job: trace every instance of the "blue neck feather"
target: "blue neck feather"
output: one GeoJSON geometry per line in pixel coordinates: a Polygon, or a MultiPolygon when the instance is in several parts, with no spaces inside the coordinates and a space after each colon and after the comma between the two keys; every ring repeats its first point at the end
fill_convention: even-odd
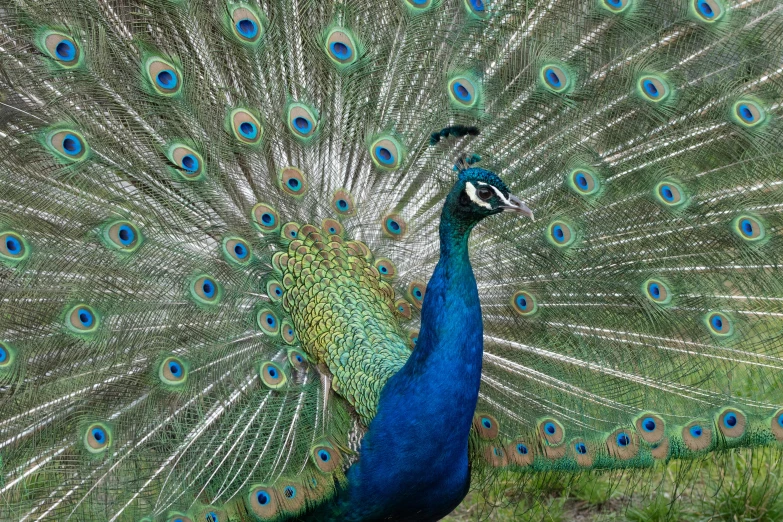
{"type": "Polygon", "coordinates": [[[454,211],[460,188],[456,187],[446,200],[440,226],[440,259],[428,284],[422,310],[422,321],[417,345],[404,367],[388,381],[381,394],[377,414],[362,442],[359,462],[349,470],[348,488],[341,497],[340,518],[346,520],[438,520],[456,507],[466,495],[470,481],[468,458],[468,438],[477,401],[481,374],[483,349],[483,326],[476,283],[468,255],[468,237],[477,219],[463,219],[454,211]]]}

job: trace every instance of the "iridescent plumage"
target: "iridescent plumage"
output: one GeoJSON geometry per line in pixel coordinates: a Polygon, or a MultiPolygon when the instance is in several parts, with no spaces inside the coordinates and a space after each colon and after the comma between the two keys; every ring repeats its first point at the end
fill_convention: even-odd
{"type": "Polygon", "coordinates": [[[777,1],[675,0],[561,0],[554,1],[394,0],[327,2],[195,0],[14,0],[0,9],[0,399],[0,520],[282,520],[303,517],[440,517],[459,501],[468,489],[541,472],[634,469],[737,447],[779,447],[783,439],[783,345],[781,341],[781,101],[783,97],[783,15],[777,1]]]}

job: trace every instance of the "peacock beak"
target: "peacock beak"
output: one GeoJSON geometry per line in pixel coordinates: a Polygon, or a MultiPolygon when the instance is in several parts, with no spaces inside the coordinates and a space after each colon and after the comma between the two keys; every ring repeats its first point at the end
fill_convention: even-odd
{"type": "Polygon", "coordinates": [[[530,217],[534,222],[534,215],[531,209],[523,202],[518,198],[516,196],[510,195],[508,199],[508,203],[504,205],[499,207],[505,212],[512,212],[530,217]]]}

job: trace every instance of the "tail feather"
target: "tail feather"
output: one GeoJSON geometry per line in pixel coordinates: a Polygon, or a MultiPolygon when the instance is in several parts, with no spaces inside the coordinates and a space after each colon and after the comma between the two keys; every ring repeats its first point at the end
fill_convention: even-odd
{"type": "Polygon", "coordinates": [[[457,160],[469,157],[498,172],[535,212],[535,222],[496,218],[472,234],[471,258],[481,297],[485,337],[484,371],[471,455],[475,474],[648,467],[661,460],[699,457],[711,450],[783,443],[780,245],[780,168],[783,20],[776,2],[613,2],[490,3],[393,1],[328,3],[107,0],[35,3],[19,0],[0,12],[0,48],[5,66],[0,81],[0,183],[0,396],[1,518],[107,520],[184,516],[277,519],[297,516],[339,490],[384,382],[405,359],[408,340],[415,341],[424,284],[438,259],[438,215],[457,160]],[[346,334],[301,308],[318,300],[312,285],[330,278],[356,282],[356,295],[333,295],[323,301],[364,324],[367,350],[342,350],[326,337],[346,334]],[[328,251],[340,269],[314,265],[312,260],[328,251]],[[307,351],[319,342],[333,350],[328,361],[307,351]],[[393,345],[377,365],[375,345],[393,345]]]}

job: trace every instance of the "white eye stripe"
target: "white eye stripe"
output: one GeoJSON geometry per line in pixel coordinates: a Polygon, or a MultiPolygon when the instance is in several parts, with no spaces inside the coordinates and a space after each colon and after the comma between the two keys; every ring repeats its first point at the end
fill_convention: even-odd
{"type": "Polygon", "coordinates": [[[509,198],[507,198],[503,195],[501,191],[494,186],[490,185],[490,186],[505,205],[512,205],[512,203],[509,198]]]}
{"type": "MultiPolygon", "coordinates": [[[[488,209],[492,209],[491,204],[485,201],[483,201],[477,196],[476,191],[476,187],[470,182],[466,182],[466,186],[465,191],[471,200],[473,202],[478,205],[488,209]]],[[[479,184],[485,185],[483,182],[479,184]]]]}
{"type": "Polygon", "coordinates": [[[481,186],[488,186],[493,189],[499,198],[507,205],[508,205],[512,204],[511,200],[503,195],[501,191],[494,186],[492,185],[486,184],[488,183],[478,181],[477,183],[481,186]]]}

